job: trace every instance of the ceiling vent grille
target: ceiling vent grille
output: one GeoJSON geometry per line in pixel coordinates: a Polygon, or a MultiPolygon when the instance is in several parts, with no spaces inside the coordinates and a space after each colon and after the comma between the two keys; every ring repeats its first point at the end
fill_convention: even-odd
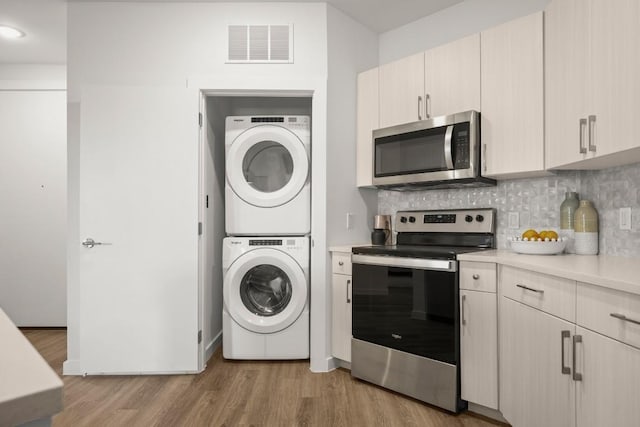
{"type": "Polygon", "coordinates": [[[228,26],[228,58],[227,63],[293,63],[293,25],[232,25],[228,26]]]}

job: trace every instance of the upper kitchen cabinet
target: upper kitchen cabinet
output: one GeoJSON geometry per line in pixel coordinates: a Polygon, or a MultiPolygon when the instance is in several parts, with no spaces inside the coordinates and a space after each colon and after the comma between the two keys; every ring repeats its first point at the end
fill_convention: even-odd
{"type": "Polygon", "coordinates": [[[379,67],[379,127],[386,127],[424,119],[424,57],[424,53],[419,53],[379,67]]]}
{"type": "Polygon", "coordinates": [[[425,119],[470,110],[480,110],[480,34],[475,34],[426,51],[424,59],[425,79],[425,119]]]}
{"type": "Polygon", "coordinates": [[[544,114],[543,13],[538,12],[492,28],[481,33],[481,125],[483,150],[482,173],[486,176],[508,178],[540,175],[545,174],[544,155],[544,114]]]}
{"type": "Polygon", "coordinates": [[[583,169],[596,169],[640,161],[640,141],[628,129],[629,123],[634,123],[640,111],[640,81],[637,77],[640,72],[640,3],[633,0],[554,0],[547,6],[545,27],[546,45],[546,160],[548,168],[583,169]]]}
{"type": "Polygon", "coordinates": [[[379,81],[379,69],[375,68],[359,74],[357,80],[357,147],[356,182],[358,187],[371,187],[373,174],[373,157],[372,130],[379,128],[379,101],[378,97],[379,81]]]}

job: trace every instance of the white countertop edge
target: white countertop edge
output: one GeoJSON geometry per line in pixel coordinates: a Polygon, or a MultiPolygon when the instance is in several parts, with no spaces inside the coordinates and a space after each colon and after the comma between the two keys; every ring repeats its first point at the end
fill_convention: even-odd
{"type": "Polygon", "coordinates": [[[351,253],[353,247],[362,246],[369,246],[372,244],[368,243],[361,243],[357,244],[345,245],[330,246],[329,248],[329,252],[346,252],[351,253]]]}
{"type": "Polygon", "coordinates": [[[640,259],[603,255],[593,255],[589,256],[565,254],[561,255],[528,255],[520,254],[507,250],[492,250],[458,255],[458,259],[462,261],[494,262],[498,264],[531,270],[541,273],[595,285],[621,291],[640,295],[640,259]]]}
{"type": "Polygon", "coordinates": [[[0,353],[0,408],[0,425],[18,425],[39,419],[50,417],[59,412],[63,409],[63,382],[22,333],[15,326],[6,314],[0,308],[0,345],[3,349],[0,353]]]}

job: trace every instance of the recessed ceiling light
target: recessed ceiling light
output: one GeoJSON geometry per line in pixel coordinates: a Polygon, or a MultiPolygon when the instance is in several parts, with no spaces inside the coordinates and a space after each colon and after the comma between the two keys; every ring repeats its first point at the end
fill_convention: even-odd
{"type": "Polygon", "coordinates": [[[25,36],[24,32],[12,27],[3,25],[0,25],[0,36],[10,39],[15,39],[20,38],[25,36]]]}

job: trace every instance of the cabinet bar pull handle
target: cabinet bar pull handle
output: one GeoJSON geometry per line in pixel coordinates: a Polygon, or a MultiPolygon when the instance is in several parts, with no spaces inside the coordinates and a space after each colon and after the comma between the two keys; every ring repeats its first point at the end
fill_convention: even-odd
{"type": "Polygon", "coordinates": [[[592,115],[588,116],[588,123],[589,121],[588,129],[589,151],[596,152],[595,136],[595,132],[594,127],[596,121],[596,117],[595,115],[592,115]]]}
{"type": "Polygon", "coordinates": [[[627,322],[635,324],[640,325],[640,321],[628,318],[624,314],[616,313],[610,313],[610,316],[627,322]]]}
{"type": "Polygon", "coordinates": [[[430,99],[430,95],[428,93],[426,94],[425,95],[425,118],[428,119],[429,119],[431,115],[430,116],[429,110],[430,112],[430,103],[431,103],[430,99]]]}
{"type": "Polygon", "coordinates": [[[516,284],[516,286],[525,290],[526,290],[542,294],[544,293],[544,290],[542,290],[531,288],[521,284],[516,284]]]}
{"type": "Polygon", "coordinates": [[[584,154],[587,153],[587,150],[583,143],[584,143],[584,128],[586,128],[587,122],[587,120],[583,118],[582,117],[579,121],[579,150],[580,154],[584,154]]]}
{"type": "Polygon", "coordinates": [[[565,357],[565,347],[564,342],[565,338],[569,338],[570,336],[570,331],[568,330],[562,330],[561,333],[561,373],[564,374],[571,374],[571,368],[567,366],[566,367],[564,363],[565,357]]]}
{"type": "Polygon", "coordinates": [[[480,276],[477,274],[473,274],[472,278],[475,280],[478,280],[480,276]]]}
{"type": "Polygon", "coordinates": [[[351,280],[347,280],[346,293],[346,301],[347,303],[351,303],[351,299],[349,297],[349,285],[351,284],[351,280]]]}
{"type": "Polygon", "coordinates": [[[488,144],[484,143],[482,149],[482,159],[483,171],[486,172],[487,170],[487,162],[486,158],[487,154],[487,145],[488,144]]]}
{"type": "Polygon", "coordinates": [[[573,343],[572,347],[573,353],[572,357],[573,369],[573,377],[572,377],[574,381],[582,381],[583,377],[582,374],[577,372],[576,365],[576,361],[577,357],[576,352],[577,343],[582,343],[582,336],[578,335],[574,335],[572,343],[573,343]]]}
{"type": "Polygon", "coordinates": [[[422,104],[422,96],[419,95],[418,98],[418,120],[422,120],[421,110],[422,104]]]}
{"type": "Polygon", "coordinates": [[[466,325],[466,322],[464,310],[464,304],[466,299],[466,295],[462,295],[461,302],[461,321],[462,325],[466,325]]]}

